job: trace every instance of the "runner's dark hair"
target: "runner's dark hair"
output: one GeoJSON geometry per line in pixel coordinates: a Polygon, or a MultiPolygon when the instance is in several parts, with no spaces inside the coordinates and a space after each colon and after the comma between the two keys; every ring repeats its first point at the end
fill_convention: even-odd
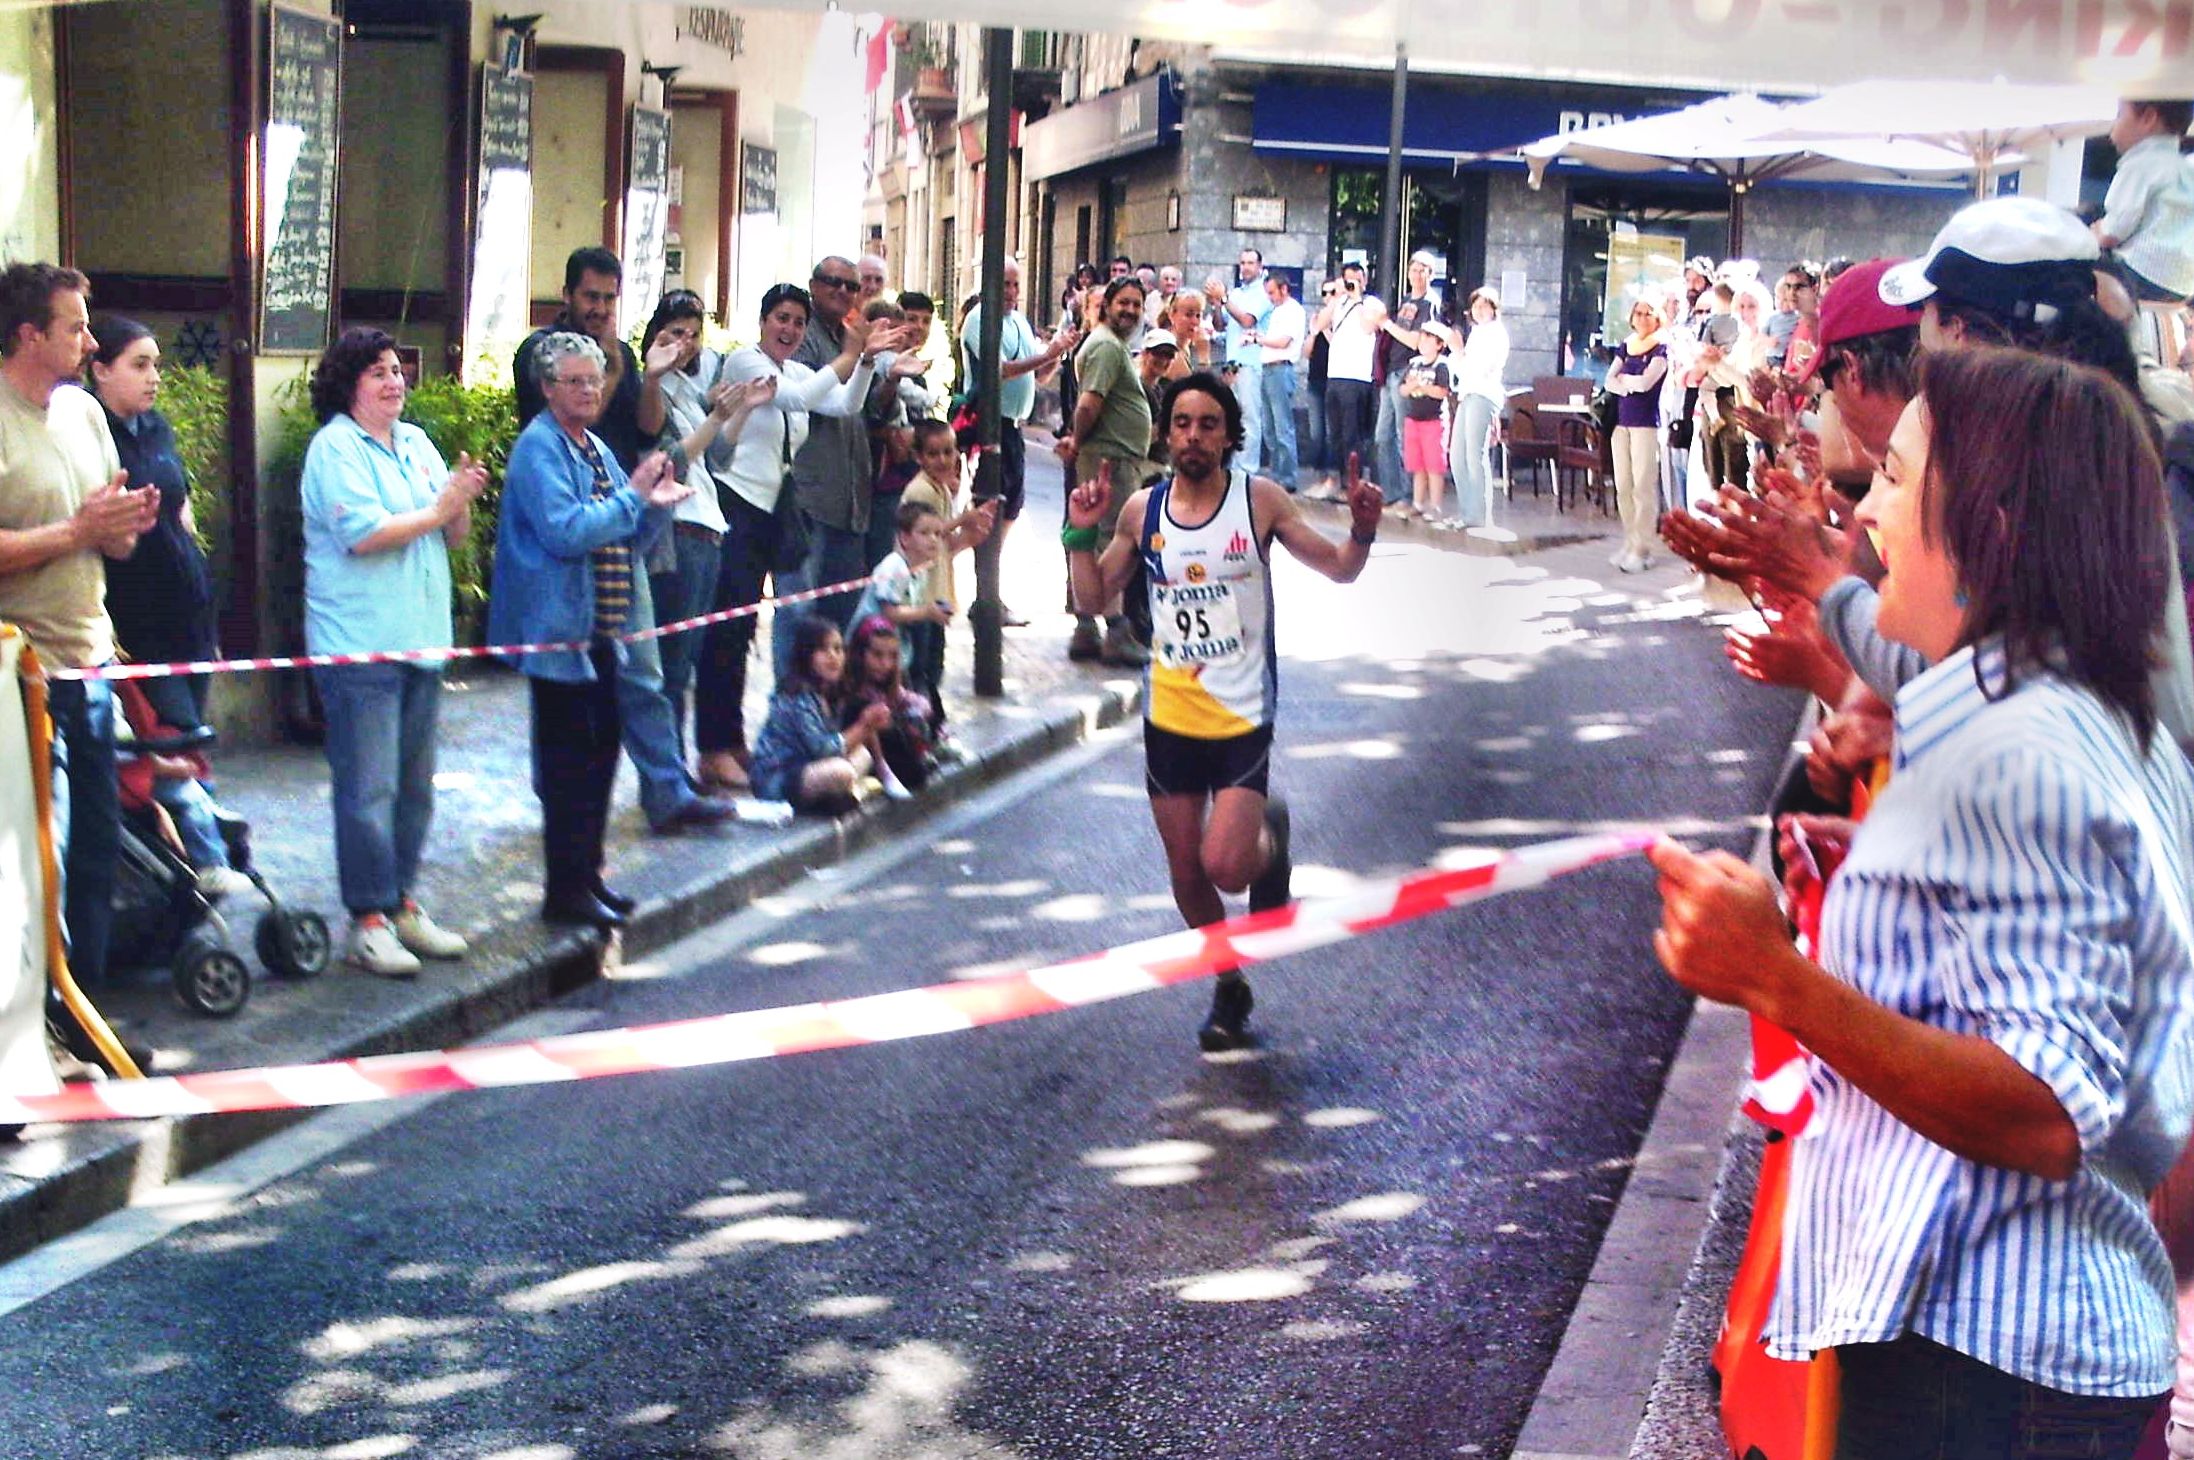
{"type": "Polygon", "coordinates": [[[1241,406],[1233,391],[1216,375],[1208,371],[1196,371],[1173,381],[1163,393],[1160,415],[1163,428],[1169,429],[1175,406],[1180,396],[1191,391],[1200,391],[1214,398],[1220,405],[1226,421],[1228,457],[1244,443],[1241,406]]]}

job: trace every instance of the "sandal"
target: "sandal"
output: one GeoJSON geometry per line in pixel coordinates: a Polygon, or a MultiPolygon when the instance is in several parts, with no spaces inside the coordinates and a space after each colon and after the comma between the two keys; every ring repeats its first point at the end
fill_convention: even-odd
{"type": "Polygon", "coordinates": [[[750,779],[738,756],[734,752],[722,751],[702,755],[695,779],[703,791],[723,791],[743,793],[751,789],[750,779]]]}

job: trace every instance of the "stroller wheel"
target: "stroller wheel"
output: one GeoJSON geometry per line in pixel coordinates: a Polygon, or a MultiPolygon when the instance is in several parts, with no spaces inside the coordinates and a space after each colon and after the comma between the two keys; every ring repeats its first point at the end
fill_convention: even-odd
{"type": "Polygon", "coordinates": [[[271,912],[260,919],[254,934],[255,951],[261,964],[272,973],[289,978],[309,978],[323,973],[330,964],[332,949],[331,935],[326,921],[319,913],[308,912],[271,912]]]}
{"type": "Polygon", "coordinates": [[[250,974],[241,957],[226,947],[199,945],[187,947],[177,962],[174,978],[177,993],[188,1007],[205,1015],[223,1018],[232,1016],[242,1009],[250,995],[250,974]]]}

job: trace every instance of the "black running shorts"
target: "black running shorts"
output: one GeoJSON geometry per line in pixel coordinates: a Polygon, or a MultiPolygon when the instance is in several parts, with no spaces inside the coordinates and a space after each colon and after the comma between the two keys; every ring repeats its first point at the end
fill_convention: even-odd
{"type": "Polygon", "coordinates": [[[1151,796],[1182,795],[1208,796],[1225,789],[1249,789],[1263,796],[1267,791],[1273,729],[1269,724],[1243,735],[1219,739],[1189,737],[1162,729],[1145,720],[1146,784],[1151,796]]]}

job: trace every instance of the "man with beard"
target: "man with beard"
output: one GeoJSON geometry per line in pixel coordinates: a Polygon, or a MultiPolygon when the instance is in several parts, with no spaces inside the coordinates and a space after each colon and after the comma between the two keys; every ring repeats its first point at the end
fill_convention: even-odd
{"type": "MultiPolygon", "coordinates": [[[[1077,606],[1086,611],[1122,592],[1139,561],[1147,573],[1155,638],[1145,699],[1147,786],[1177,905],[1190,927],[1206,926],[1225,916],[1220,894],[1247,891],[1252,912],[1284,906],[1290,899],[1289,816],[1284,802],[1266,797],[1278,686],[1269,554],[1276,539],[1301,563],[1341,584],[1360,576],[1375,538],[1382,504],[1377,487],[1361,480],[1357,460],[1347,461],[1350,537],[1338,544],[1321,535],[1279,484],[1227,464],[1241,441],[1241,412],[1232,391],[1213,375],[1199,371],[1174,383],[1165,394],[1162,416],[1173,474],[1128,497],[1108,542],[1099,530],[1110,506],[1109,467],[1076,488],[1069,498],[1067,544],[1077,606]]],[[[1247,981],[1237,972],[1221,976],[1198,1043],[1210,1053],[1239,1047],[1253,1002],[1247,981]]]]}
{"type": "MultiPolygon", "coordinates": [[[[1103,322],[1091,331],[1075,358],[1081,391],[1074,406],[1070,432],[1059,439],[1055,451],[1074,472],[1077,486],[1102,478],[1107,484],[1106,510],[1098,523],[1100,536],[1116,527],[1122,499],[1139,486],[1150,449],[1152,421],[1149,403],[1128,348],[1140,330],[1145,293],[1137,278],[1127,275],[1115,278],[1104,291],[1103,322]]],[[[1148,653],[1124,617],[1119,593],[1114,592],[1102,603],[1106,626],[1101,642],[1094,615],[1080,612],[1068,648],[1069,659],[1101,658],[1108,666],[1139,667],[1148,663],[1148,653]]]]}

